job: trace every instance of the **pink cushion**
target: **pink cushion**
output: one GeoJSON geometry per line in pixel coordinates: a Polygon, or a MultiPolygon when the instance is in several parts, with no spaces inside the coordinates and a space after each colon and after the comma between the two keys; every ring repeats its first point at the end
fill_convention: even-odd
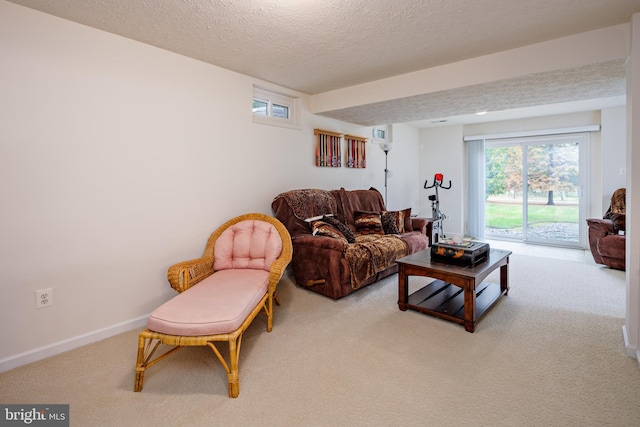
{"type": "Polygon", "coordinates": [[[162,305],[152,312],[147,322],[147,326],[150,330],[166,334],[188,336],[210,335],[233,332],[239,327],[265,294],[268,288],[269,273],[263,270],[249,269],[230,269],[217,272],[202,281],[186,291],[176,296],[162,305]]]}
{"type": "Polygon", "coordinates": [[[251,268],[256,269],[269,270],[271,265],[281,253],[282,247],[281,237],[273,225],[265,221],[253,220],[246,220],[237,223],[225,230],[216,241],[214,249],[214,270],[251,268]]]}

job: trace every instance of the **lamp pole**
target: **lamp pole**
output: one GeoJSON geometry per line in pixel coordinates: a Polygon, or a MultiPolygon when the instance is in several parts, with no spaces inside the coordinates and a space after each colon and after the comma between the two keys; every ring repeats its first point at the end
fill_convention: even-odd
{"type": "Polygon", "coordinates": [[[385,154],[385,171],[384,169],[385,175],[385,180],[384,184],[385,188],[385,206],[387,203],[387,190],[388,170],[388,154],[389,150],[384,150],[385,154]]]}
{"type": "Polygon", "coordinates": [[[385,188],[385,193],[384,200],[386,206],[388,201],[387,199],[388,181],[388,176],[390,171],[388,169],[388,153],[391,149],[392,147],[391,143],[386,142],[380,144],[380,148],[384,151],[385,155],[385,167],[384,172],[385,180],[384,184],[385,188]]]}

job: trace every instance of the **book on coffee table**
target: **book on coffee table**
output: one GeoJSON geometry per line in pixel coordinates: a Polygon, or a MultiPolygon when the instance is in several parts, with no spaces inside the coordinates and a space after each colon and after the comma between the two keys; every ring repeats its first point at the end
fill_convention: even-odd
{"type": "Polygon", "coordinates": [[[454,242],[453,244],[441,242],[436,243],[431,246],[431,259],[435,261],[444,262],[466,266],[471,266],[479,263],[487,259],[490,248],[489,243],[470,241],[459,244],[454,242]]]}
{"type": "Polygon", "coordinates": [[[471,238],[464,238],[462,241],[458,242],[451,238],[443,238],[437,243],[441,244],[459,247],[467,247],[471,246],[473,242],[471,238]]]}

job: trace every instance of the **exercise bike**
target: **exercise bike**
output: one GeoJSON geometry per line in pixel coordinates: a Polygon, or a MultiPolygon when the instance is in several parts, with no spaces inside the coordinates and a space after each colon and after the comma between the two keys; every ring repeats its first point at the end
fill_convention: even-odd
{"type": "Polygon", "coordinates": [[[448,186],[443,186],[444,177],[442,173],[436,173],[434,176],[434,181],[432,185],[428,186],[428,180],[425,181],[424,188],[426,189],[435,188],[435,195],[429,195],[428,198],[431,202],[432,213],[432,217],[435,221],[439,221],[440,227],[440,231],[443,238],[445,237],[443,225],[443,222],[446,216],[440,209],[439,196],[438,189],[451,189],[451,180],[449,180],[448,186]]]}

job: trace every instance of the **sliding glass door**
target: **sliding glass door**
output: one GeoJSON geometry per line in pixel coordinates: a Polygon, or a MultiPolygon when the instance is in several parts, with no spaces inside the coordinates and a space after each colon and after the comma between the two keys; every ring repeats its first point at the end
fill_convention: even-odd
{"type": "Polygon", "coordinates": [[[520,240],[524,239],[523,190],[524,176],[523,165],[524,157],[522,144],[513,145],[509,143],[485,142],[486,176],[485,187],[486,191],[485,206],[485,228],[484,232],[487,237],[502,237],[520,240]]]}
{"type": "Polygon", "coordinates": [[[581,196],[585,180],[585,174],[587,133],[544,137],[532,137],[484,141],[485,175],[484,235],[489,238],[498,238],[569,247],[583,247],[583,227],[579,227],[584,221],[585,204],[581,196]]]}

